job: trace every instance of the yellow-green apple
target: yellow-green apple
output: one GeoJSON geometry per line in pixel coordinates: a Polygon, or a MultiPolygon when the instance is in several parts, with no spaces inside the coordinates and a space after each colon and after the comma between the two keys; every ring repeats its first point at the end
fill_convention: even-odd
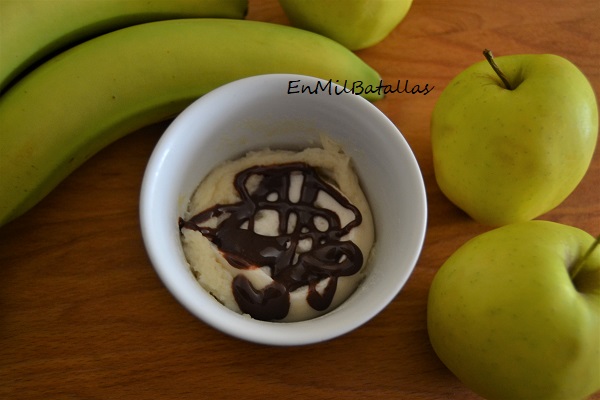
{"type": "Polygon", "coordinates": [[[278,0],[293,26],[318,33],[337,41],[351,50],[363,49],[377,44],[390,34],[393,29],[404,19],[412,4],[412,0],[278,0]]]}
{"type": "Polygon", "coordinates": [[[450,256],[435,275],[429,292],[427,318],[429,337],[433,348],[443,363],[472,390],[490,400],[569,400],[582,399],[600,389],[600,248],[592,236],[578,228],[553,222],[534,220],[499,227],[471,239],[450,256]]]}
{"type": "Polygon", "coordinates": [[[516,55],[493,58],[487,50],[486,59],[474,64],[456,76],[443,91],[435,105],[431,120],[431,138],[435,176],[441,190],[447,198],[477,221],[490,226],[497,226],[534,219],[556,207],[567,198],[584,177],[593,156],[598,136],[598,109],[594,91],[584,74],[571,62],[561,56],[544,54],[516,55]]]}

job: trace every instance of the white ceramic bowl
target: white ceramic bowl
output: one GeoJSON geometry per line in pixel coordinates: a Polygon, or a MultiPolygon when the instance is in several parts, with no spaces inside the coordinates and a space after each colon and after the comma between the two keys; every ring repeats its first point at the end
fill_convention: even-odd
{"type": "Polygon", "coordinates": [[[194,102],[175,119],[160,139],[149,161],[142,185],[140,211],[143,239],[152,264],[167,288],[190,312],[206,323],[231,336],[257,343],[273,345],[301,345],[325,341],[349,332],[370,320],[395,298],[411,274],[420,254],[425,235],[427,214],[425,189],[419,167],[407,142],[391,121],[373,105],[357,95],[346,93],[339,95],[321,91],[317,94],[287,93],[295,91],[294,86],[305,84],[315,88],[318,79],[306,76],[275,74],[247,78],[222,86],[194,102]],[[178,218],[183,214],[190,196],[207,173],[221,162],[240,156],[250,150],[268,147],[272,148],[299,149],[320,144],[319,137],[323,132],[341,145],[351,157],[372,210],[376,232],[375,254],[371,259],[370,273],[348,300],[331,312],[315,319],[299,322],[264,322],[237,314],[219,303],[197,283],[187,265],[179,239],[178,218]]]}

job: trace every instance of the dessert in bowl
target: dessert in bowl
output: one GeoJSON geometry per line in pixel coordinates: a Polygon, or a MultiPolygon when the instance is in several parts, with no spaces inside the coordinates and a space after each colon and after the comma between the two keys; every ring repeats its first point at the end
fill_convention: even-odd
{"type": "Polygon", "coordinates": [[[314,90],[334,84],[308,76],[277,74],[251,77],[227,84],[200,98],[175,118],[159,141],[149,161],[141,190],[140,211],[142,234],[151,261],[164,285],[189,311],[208,324],[231,336],[258,343],[274,345],[301,345],[332,339],[359,327],[379,313],[397,295],[413,271],[423,245],[427,216],[425,191],[420,169],[406,140],[390,120],[372,104],[355,94],[332,90],[314,90]],[[303,86],[313,90],[291,90],[303,86]]]}

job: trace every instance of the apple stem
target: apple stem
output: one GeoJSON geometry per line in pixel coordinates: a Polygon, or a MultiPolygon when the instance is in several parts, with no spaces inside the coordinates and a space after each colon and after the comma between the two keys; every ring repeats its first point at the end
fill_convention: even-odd
{"type": "Polygon", "coordinates": [[[487,49],[486,48],[483,52],[483,53],[488,62],[499,77],[502,81],[507,89],[509,90],[513,90],[513,88],[508,80],[504,74],[494,60],[493,54],[492,54],[491,50],[487,49]]]}
{"type": "Polygon", "coordinates": [[[574,279],[577,275],[587,260],[598,245],[599,245],[600,241],[600,235],[598,235],[595,240],[590,247],[586,252],[577,262],[571,270],[569,276],[570,274],[571,279],[574,279]]]}

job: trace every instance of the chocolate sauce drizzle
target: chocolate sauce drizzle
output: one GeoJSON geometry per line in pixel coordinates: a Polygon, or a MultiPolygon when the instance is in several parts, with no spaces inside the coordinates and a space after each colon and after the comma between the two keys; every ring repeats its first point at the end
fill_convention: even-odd
{"type": "Polygon", "coordinates": [[[233,294],[241,310],[259,320],[278,320],[287,316],[290,305],[290,292],[304,286],[308,286],[307,302],[313,309],[321,311],[330,306],[336,290],[338,277],[356,274],[363,264],[363,256],[357,245],[342,238],[362,222],[360,211],[334,188],[322,179],[314,168],[304,163],[284,164],[252,167],[238,173],[235,178],[234,185],[242,200],[236,204],[217,205],[201,212],[188,220],[179,219],[179,228],[198,231],[216,245],[226,260],[237,269],[267,268],[274,282],[261,289],[256,289],[243,274],[236,275],[232,283],[233,294]],[[315,202],[320,191],[325,192],[346,209],[350,210],[356,217],[345,226],[341,226],[340,218],[334,211],[316,206],[315,202]],[[255,232],[255,222],[265,210],[275,211],[278,216],[277,236],[266,236],[255,232]],[[302,174],[302,183],[299,198],[290,199],[291,174],[302,174]],[[253,177],[261,177],[256,188],[250,193],[247,186],[248,180],[253,177]],[[207,221],[215,217],[220,219],[215,229],[205,226],[207,221]],[[316,287],[319,282],[330,278],[321,295],[316,287]],[[315,223],[320,218],[320,225],[315,223]]]}

